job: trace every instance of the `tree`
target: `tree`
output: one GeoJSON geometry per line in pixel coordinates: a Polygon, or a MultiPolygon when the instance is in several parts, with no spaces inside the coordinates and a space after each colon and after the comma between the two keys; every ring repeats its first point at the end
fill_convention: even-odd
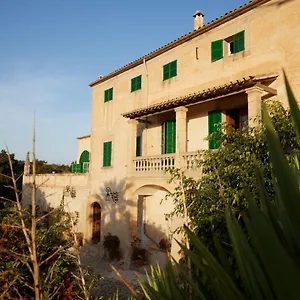
{"type": "MultiPolygon", "coordinates": [[[[8,155],[6,151],[5,150],[1,150],[0,155],[0,209],[3,208],[3,200],[1,200],[1,196],[2,197],[15,201],[15,193],[13,189],[9,188],[10,183],[11,185],[11,180],[6,176],[11,176],[11,172],[10,168],[8,155]]],[[[22,189],[22,177],[24,166],[24,161],[19,160],[15,159],[15,155],[13,154],[9,154],[12,163],[16,178],[18,178],[17,183],[17,187],[20,192],[22,189]]]]}
{"type": "MultiPolygon", "coordinates": [[[[263,174],[263,184],[270,198],[274,200],[275,195],[274,180],[272,177],[272,166],[270,158],[270,152],[267,146],[266,133],[266,128],[262,123],[259,127],[251,128],[246,128],[242,130],[235,130],[228,125],[224,124],[222,129],[223,134],[215,133],[209,137],[211,139],[220,138],[222,146],[216,150],[207,150],[199,152],[198,168],[202,170],[203,176],[198,180],[184,176],[183,180],[183,184],[178,186],[173,193],[167,196],[172,198],[175,205],[175,210],[170,214],[171,218],[174,215],[184,218],[184,208],[180,199],[182,194],[182,185],[184,189],[187,203],[189,217],[190,221],[189,225],[213,251],[214,247],[213,234],[216,234],[225,243],[229,242],[229,237],[226,230],[224,214],[227,206],[232,207],[238,216],[243,212],[247,211],[248,205],[246,199],[247,193],[251,192],[255,200],[258,200],[259,196],[255,166],[258,165],[263,174]]],[[[278,137],[289,161],[294,157],[299,155],[300,146],[292,123],[290,111],[286,109],[278,102],[266,102],[267,106],[278,137]]],[[[172,181],[180,181],[180,170],[171,170],[172,181]]]]}

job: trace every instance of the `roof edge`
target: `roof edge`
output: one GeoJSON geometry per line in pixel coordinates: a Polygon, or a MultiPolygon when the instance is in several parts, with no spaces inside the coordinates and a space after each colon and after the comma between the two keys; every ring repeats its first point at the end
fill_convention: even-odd
{"type": "Polygon", "coordinates": [[[171,49],[184,43],[221,25],[227,22],[232,19],[272,0],[253,0],[233,10],[226,13],[222,16],[208,23],[202,27],[198,29],[188,33],[169,43],[147,54],[136,60],[131,62],[124,66],[96,80],[89,84],[90,88],[98,84],[106,81],[128,70],[141,64],[145,61],[150,60],[166,52],[171,49]]]}
{"type": "Polygon", "coordinates": [[[90,134],[88,135],[77,137],[78,140],[82,139],[89,138],[92,136],[90,134]]]}

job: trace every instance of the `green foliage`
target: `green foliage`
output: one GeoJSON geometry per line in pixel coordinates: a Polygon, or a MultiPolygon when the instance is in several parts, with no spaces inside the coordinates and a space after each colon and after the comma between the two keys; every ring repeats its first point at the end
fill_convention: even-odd
{"type": "MultiPolygon", "coordinates": [[[[11,200],[15,200],[15,195],[14,191],[8,186],[12,184],[11,183],[10,179],[4,176],[11,176],[11,172],[7,153],[5,150],[1,150],[0,155],[0,197],[3,197],[11,200]]],[[[23,179],[19,178],[22,175],[24,167],[24,162],[16,159],[14,154],[10,154],[10,156],[15,174],[16,178],[20,179],[17,181],[18,189],[21,190],[22,188],[22,180],[23,179]]],[[[2,206],[3,208],[3,202],[0,198],[0,210],[2,206]]]]}
{"type": "MultiPolygon", "coordinates": [[[[213,232],[220,238],[222,242],[228,242],[229,238],[226,230],[224,214],[227,206],[234,208],[237,215],[247,210],[246,191],[250,191],[257,202],[259,196],[259,192],[257,184],[257,178],[255,170],[257,165],[260,169],[263,175],[263,185],[269,197],[273,200],[275,195],[274,184],[272,177],[272,166],[270,158],[270,152],[267,146],[266,137],[266,126],[262,124],[258,127],[252,128],[245,128],[242,130],[235,130],[228,125],[224,124],[222,130],[228,133],[220,136],[223,146],[216,150],[206,150],[199,153],[198,169],[202,171],[203,176],[199,179],[183,177],[183,185],[185,193],[190,221],[189,226],[200,235],[205,243],[213,249],[213,232]]],[[[273,102],[266,103],[277,134],[288,160],[291,161],[295,156],[299,156],[300,143],[297,140],[295,131],[292,124],[290,111],[286,109],[278,102],[273,102]]],[[[182,194],[182,189],[180,185],[175,189],[175,193],[168,195],[174,200],[175,208],[171,215],[183,216],[183,207],[181,202],[182,194]]],[[[177,181],[180,177],[180,170],[171,170],[171,181],[177,181]]],[[[213,134],[208,138],[215,138],[213,134]]]]}
{"type": "Polygon", "coordinates": [[[71,172],[71,166],[69,165],[51,164],[48,164],[46,161],[42,160],[36,160],[36,174],[41,174],[57,173],[66,173],[71,172]]]}
{"type": "MultiPolygon", "coordinates": [[[[270,180],[274,192],[271,193],[266,184],[264,169],[254,154],[251,154],[255,177],[256,188],[245,187],[244,191],[248,212],[243,214],[240,221],[236,217],[236,211],[238,207],[225,200],[225,216],[228,233],[230,237],[238,272],[231,268],[222,254],[222,248],[218,247],[218,258],[212,254],[197,235],[187,228],[183,228],[193,246],[193,250],[187,249],[184,245],[179,243],[185,255],[191,259],[193,266],[193,279],[184,277],[183,283],[191,285],[179,299],[216,299],[222,300],[235,299],[275,299],[282,300],[299,298],[298,285],[300,281],[300,239],[299,235],[300,225],[299,219],[300,205],[300,192],[299,188],[300,178],[299,162],[297,156],[292,157],[287,154],[281,137],[268,114],[264,104],[263,113],[263,120],[271,171],[270,180]]],[[[170,268],[165,271],[156,268],[148,282],[141,281],[144,293],[141,298],[146,299],[177,299],[174,294],[184,291],[176,285],[175,268],[170,268]]],[[[300,142],[300,112],[288,83],[286,81],[290,105],[297,138],[293,135],[296,147],[300,142]]],[[[220,197],[225,199],[226,187],[220,197]]],[[[185,271],[177,265],[181,274],[185,271]]]]}
{"type": "MultiPolygon", "coordinates": [[[[74,275],[78,276],[78,268],[76,259],[74,253],[70,250],[74,245],[73,239],[70,236],[70,216],[63,211],[63,203],[60,208],[52,210],[50,214],[37,223],[37,245],[38,257],[40,264],[40,275],[43,294],[45,299],[59,295],[63,295],[63,299],[74,299],[66,297],[72,295],[76,298],[81,294],[81,289],[74,275]]],[[[33,292],[29,287],[32,283],[32,276],[27,265],[31,265],[29,258],[29,254],[24,235],[20,227],[21,225],[20,219],[17,214],[15,206],[11,204],[6,204],[4,208],[0,211],[0,220],[1,224],[0,231],[0,294],[16,279],[9,291],[8,298],[12,298],[33,299],[33,292]]],[[[31,227],[31,216],[29,210],[25,210],[24,212],[27,229],[31,227]]],[[[39,216],[43,216],[38,207],[37,212],[39,216]]]]}

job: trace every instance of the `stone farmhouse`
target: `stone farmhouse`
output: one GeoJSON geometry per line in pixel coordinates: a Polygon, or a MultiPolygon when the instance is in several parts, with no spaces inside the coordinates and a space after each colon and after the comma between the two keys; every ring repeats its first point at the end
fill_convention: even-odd
{"type": "MultiPolygon", "coordinates": [[[[168,183],[169,175],[164,171],[171,167],[181,167],[191,176],[201,176],[201,171],[194,168],[197,150],[218,148],[218,141],[207,141],[207,136],[216,130],[215,124],[227,121],[236,128],[242,128],[247,122],[255,126],[255,117],[260,117],[262,100],[272,98],[287,103],[282,68],[286,71],[296,96],[300,100],[300,0],[254,0],[206,24],[202,12],[196,11],[194,15],[194,27],[192,31],[130,63],[104,76],[100,76],[90,84],[92,91],[91,131],[89,135],[78,138],[78,160],[72,167],[72,173],[37,175],[38,195],[41,205],[58,206],[63,196],[72,211],[79,212],[78,231],[83,234],[84,242],[102,243],[104,236],[109,232],[119,237],[124,257],[130,254],[130,243],[135,235],[141,238],[142,246],[156,254],[159,241],[164,238],[170,239],[172,230],[180,224],[181,220],[169,220],[164,215],[172,210],[172,200],[160,201],[170,192],[174,191],[174,185],[168,183]]],[[[24,185],[32,184],[32,175],[25,169],[24,185]]],[[[177,257],[178,248],[172,240],[172,254],[177,257]]]]}

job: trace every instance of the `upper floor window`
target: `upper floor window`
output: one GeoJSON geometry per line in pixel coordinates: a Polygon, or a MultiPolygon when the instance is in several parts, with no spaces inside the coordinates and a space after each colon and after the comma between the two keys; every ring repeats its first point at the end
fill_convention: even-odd
{"type": "Polygon", "coordinates": [[[113,100],[113,88],[111,88],[104,91],[104,102],[107,102],[113,100]]]}
{"type": "Polygon", "coordinates": [[[238,33],[224,40],[227,42],[228,50],[228,55],[234,54],[243,51],[245,48],[245,42],[244,31],[242,31],[238,33]]]}
{"type": "Polygon", "coordinates": [[[142,83],[142,75],[140,75],[136,77],[131,79],[131,92],[133,92],[141,89],[142,83]]]}
{"type": "Polygon", "coordinates": [[[163,80],[166,80],[171,78],[177,76],[177,60],[173,61],[163,66],[163,80]]]}
{"type": "Polygon", "coordinates": [[[216,40],[211,43],[211,60],[214,61],[218,60],[222,58],[223,58],[223,40],[216,40]]]}
{"type": "Polygon", "coordinates": [[[224,39],[217,40],[212,42],[211,45],[211,62],[216,61],[223,58],[224,54],[224,44],[225,46],[225,55],[229,55],[237,53],[242,51],[245,50],[245,31],[241,31],[223,40],[224,39]]]}

